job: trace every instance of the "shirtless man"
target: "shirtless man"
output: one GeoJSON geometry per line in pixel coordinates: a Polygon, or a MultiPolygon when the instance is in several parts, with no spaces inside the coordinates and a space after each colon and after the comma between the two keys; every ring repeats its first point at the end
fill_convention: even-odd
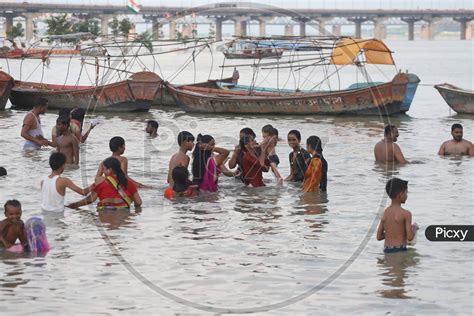
{"type": "Polygon", "coordinates": [[[384,130],[384,139],[378,142],[375,146],[374,150],[375,160],[382,163],[395,163],[404,164],[408,163],[403,154],[399,146],[395,143],[399,135],[398,129],[393,125],[387,125],[384,130]]]}
{"type": "Polygon", "coordinates": [[[453,124],[451,128],[451,134],[453,138],[452,140],[445,141],[441,146],[439,150],[438,155],[469,155],[473,144],[469,141],[463,139],[463,128],[461,124],[453,124]]]}
{"type": "Polygon", "coordinates": [[[27,113],[24,119],[21,131],[21,136],[26,140],[23,147],[23,150],[36,150],[41,148],[41,146],[52,146],[51,142],[44,138],[43,131],[41,125],[40,115],[45,114],[47,110],[48,106],[48,100],[44,98],[39,98],[31,111],[27,113]]]}
{"type": "Polygon", "coordinates": [[[70,130],[70,117],[62,116],[57,119],[56,124],[56,128],[59,136],[57,138],[56,143],[58,152],[63,153],[66,157],[66,164],[70,164],[79,165],[79,143],[75,135],[72,134],[70,130]]]}
{"type": "Polygon", "coordinates": [[[148,120],[147,123],[145,131],[151,138],[155,138],[158,136],[157,132],[159,125],[157,121],[155,120],[148,120]]]}
{"type": "Polygon", "coordinates": [[[393,178],[386,183],[386,191],[392,201],[390,206],[385,210],[377,231],[377,240],[385,240],[384,247],[384,252],[387,253],[406,251],[407,242],[413,240],[418,226],[416,223],[412,225],[412,215],[409,211],[402,208],[400,205],[406,203],[408,192],[408,182],[397,178],[393,178]]]}
{"type": "Polygon", "coordinates": [[[179,166],[183,166],[188,168],[190,160],[189,155],[188,157],[187,152],[192,150],[194,146],[194,142],[195,138],[189,131],[183,131],[178,134],[178,139],[179,151],[172,156],[169,163],[169,168],[167,181],[171,189],[174,184],[172,177],[172,172],[175,167],[179,166]]]}

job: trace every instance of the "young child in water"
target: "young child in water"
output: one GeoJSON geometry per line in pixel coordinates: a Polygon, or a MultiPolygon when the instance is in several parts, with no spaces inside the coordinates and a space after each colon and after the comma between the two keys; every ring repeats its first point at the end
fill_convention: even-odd
{"type": "Polygon", "coordinates": [[[325,159],[322,154],[322,143],[319,137],[315,136],[310,136],[307,140],[307,151],[310,155],[311,153],[311,157],[306,163],[308,167],[305,172],[305,178],[303,184],[303,192],[313,192],[326,191],[327,181],[327,173],[328,165],[325,159]]]}
{"type": "Polygon", "coordinates": [[[165,190],[164,195],[166,198],[171,199],[175,197],[194,197],[198,195],[197,189],[197,185],[191,185],[191,181],[189,179],[189,172],[187,168],[183,166],[178,166],[173,169],[172,173],[173,183],[173,188],[170,187],[165,190]]]}
{"type": "Polygon", "coordinates": [[[228,150],[215,146],[215,139],[210,135],[203,135],[199,134],[197,138],[197,143],[193,152],[193,160],[192,164],[193,182],[198,185],[200,190],[210,192],[216,192],[218,189],[218,176],[221,171],[220,167],[226,160],[229,154],[228,150]],[[215,152],[218,155],[214,155],[215,152]]]}
{"type": "Polygon", "coordinates": [[[268,149],[267,151],[268,159],[270,162],[270,167],[276,178],[277,184],[281,185],[283,183],[283,179],[281,175],[278,170],[278,166],[280,162],[279,158],[275,151],[276,146],[278,141],[278,130],[271,125],[265,125],[262,129],[262,135],[264,140],[261,145],[268,143],[268,149]]]}
{"type": "Polygon", "coordinates": [[[384,212],[377,231],[377,240],[385,240],[384,245],[384,253],[394,253],[408,250],[407,249],[407,242],[412,241],[418,228],[416,223],[412,225],[412,215],[409,211],[402,208],[401,205],[405,203],[407,199],[408,189],[408,181],[405,181],[398,178],[393,178],[386,183],[386,191],[391,200],[391,204],[384,212]]]}
{"type": "Polygon", "coordinates": [[[0,247],[7,249],[14,245],[18,238],[24,250],[27,246],[27,241],[25,231],[25,226],[23,221],[21,220],[22,210],[20,202],[16,200],[8,200],[4,205],[4,209],[5,219],[0,222],[0,247]]]}

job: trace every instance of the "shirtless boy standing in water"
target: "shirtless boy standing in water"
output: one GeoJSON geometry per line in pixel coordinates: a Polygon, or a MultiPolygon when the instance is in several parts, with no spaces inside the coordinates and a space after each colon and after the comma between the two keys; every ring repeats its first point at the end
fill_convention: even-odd
{"type": "Polygon", "coordinates": [[[387,125],[384,130],[384,139],[376,144],[374,149],[375,161],[383,163],[395,163],[404,164],[408,163],[403,154],[400,148],[396,143],[397,139],[399,135],[398,129],[393,125],[387,125]]]}
{"type": "Polygon", "coordinates": [[[56,122],[56,129],[59,135],[56,141],[57,145],[57,151],[63,153],[66,157],[66,164],[72,164],[79,165],[79,142],[76,137],[76,136],[72,134],[69,127],[70,125],[70,118],[66,116],[60,116],[56,122]]]}
{"type": "Polygon", "coordinates": [[[470,155],[468,154],[474,155],[474,153],[470,153],[470,149],[471,149],[473,145],[470,141],[463,139],[463,126],[460,124],[453,124],[451,128],[451,134],[453,138],[452,140],[445,141],[441,146],[439,150],[438,155],[470,155]]]}
{"type": "Polygon", "coordinates": [[[187,152],[192,150],[194,146],[194,142],[195,138],[189,131],[183,131],[178,134],[178,139],[179,151],[172,156],[169,163],[169,168],[167,181],[170,187],[172,188],[174,184],[172,177],[172,172],[175,167],[179,166],[183,166],[188,168],[190,160],[189,155],[188,157],[187,152]]]}
{"type": "Polygon", "coordinates": [[[412,241],[415,235],[415,232],[418,227],[417,223],[412,226],[412,214],[408,211],[402,208],[401,205],[405,203],[407,199],[408,190],[407,186],[408,182],[397,178],[393,178],[386,183],[386,191],[392,201],[390,206],[385,210],[377,231],[377,240],[385,240],[384,247],[384,253],[393,253],[407,250],[407,241],[412,241]]]}

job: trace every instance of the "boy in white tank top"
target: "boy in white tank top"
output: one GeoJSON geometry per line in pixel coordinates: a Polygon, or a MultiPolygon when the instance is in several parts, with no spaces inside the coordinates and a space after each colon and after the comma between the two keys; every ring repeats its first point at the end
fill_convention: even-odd
{"type": "Polygon", "coordinates": [[[95,185],[94,183],[84,189],[82,189],[72,182],[69,178],[61,177],[65,167],[66,161],[66,157],[63,153],[55,152],[50,155],[49,164],[53,172],[48,176],[44,177],[41,182],[41,206],[44,211],[57,212],[62,212],[64,209],[64,200],[66,188],[70,189],[81,195],[85,196],[91,192],[95,185]]]}

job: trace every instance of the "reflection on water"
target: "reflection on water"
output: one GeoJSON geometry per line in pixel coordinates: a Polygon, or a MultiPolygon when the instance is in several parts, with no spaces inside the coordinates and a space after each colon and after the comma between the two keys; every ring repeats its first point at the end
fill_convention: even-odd
{"type": "Polygon", "coordinates": [[[412,298],[406,288],[406,283],[411,281],[407,279],[416,275],[414,267],[420,263],[419,255],[415,249],[410,249],[406,252],[402,252],[390,254],[386,254],[382,257],[377,258],[377,265],[385,272],[381,273],[382,279],[382,284],[389,287],[388,289],[378,291],[383,297],[395,299],[403,299],[412,298]]]}
{"type": "Polygon", "coordinates": [[[140,214],[140,212],[132,212],[129,210],[117,209],[119,210],[101,210],[97,212],[100,221],[104,227],[110,230],[118,229],[122,226],[127,227],[134,227],[134,217],[140,214]]]}

